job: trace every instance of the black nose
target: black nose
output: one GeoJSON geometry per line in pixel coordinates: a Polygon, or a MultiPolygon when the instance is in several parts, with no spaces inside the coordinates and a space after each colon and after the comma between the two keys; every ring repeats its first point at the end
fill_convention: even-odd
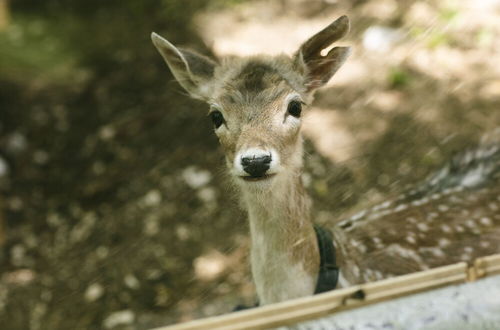
{"type": "Polygon", "coordinates": [[[241,158],[241,163],[245,172],[247,172],[250,176],[255,177],[262,177],[265,173],[270,167],[270,164],[272,159],[270,155],[264,155],[266,156],[254,157],[256,156],[244,157],[241,158]]]}

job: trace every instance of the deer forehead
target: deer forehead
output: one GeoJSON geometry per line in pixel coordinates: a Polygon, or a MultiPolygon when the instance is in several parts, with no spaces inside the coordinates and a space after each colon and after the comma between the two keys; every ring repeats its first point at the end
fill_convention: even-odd
{"type": "Polygon", "coordinates": [[[220,67],[216,69],[214,84],[214,91],[215,99],[228,105],[246,105],[258,103],[268,103],[277,98],[287,91],[295,91],[301,94],[305,94],[303,70],[300,65],[294,63],[292,59],[286,55],[272,57],[262,56],[257,57],[225,59],[220,67]]]}

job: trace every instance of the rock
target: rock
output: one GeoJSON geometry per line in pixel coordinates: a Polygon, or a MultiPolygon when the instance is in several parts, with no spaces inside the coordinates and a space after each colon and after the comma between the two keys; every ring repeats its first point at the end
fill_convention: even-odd
{"type": "Polygon", "coordinates": [[[84,297],[87,302],[93,302],[97,300],[103,295],[104,291],[104,290],[103,286],[98,283],[93,283],[87,288],[85,292],[84,297]]]}
{"type": "Polygon", "coordinates": [[[145,206],[152,207],[157,206],[161,203],[162,199],[162,196],[160,191],[156,189],[152,190],[151,190],[143,197],[142,201],[145,206]]]}
{"type": "Polygon", "coordinates": [[[133,275],[131,274],[127,274],[124,279],[124,282],[127,287],[134,290],[139,288],[140,287],[140,283],[138,279],[133,275]]]}
{"type": "Polygon", "coordinates": [[[212,177],[210,172],[206,170],[202,170],[197,168],[193,166],[189,166],[182,172],[182,176],[185,181],[191,188],[196,189],[201,187],[205,185],[209,182],[210,182],[211,178],[212,177]]]}
{"type": "Polygon", "coordinates": [[[13,153],[17,153],[21,152],[25,150],[27,146],[27,141],[25,136],[20,133],[16,132],[15,132],[8,137],[7,144],[7,149],[13,153]]]}

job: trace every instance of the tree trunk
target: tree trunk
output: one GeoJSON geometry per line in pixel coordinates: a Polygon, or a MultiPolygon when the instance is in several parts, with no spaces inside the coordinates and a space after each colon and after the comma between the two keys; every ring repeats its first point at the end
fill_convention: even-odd
{"type": "Polygon", "coordinates": [[[7,28],[9,21],[9,11],[8,0],[0,0],[0,31],[1,31],[7,28]]]}

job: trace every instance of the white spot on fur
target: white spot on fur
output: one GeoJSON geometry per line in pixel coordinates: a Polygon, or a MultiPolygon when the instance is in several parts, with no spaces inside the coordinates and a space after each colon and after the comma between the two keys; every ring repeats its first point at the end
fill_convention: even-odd
{"type": "Polygon", "coordinates": [[[461,261],[465,261],[466,262],[470,260],[471,258],[471,256],[465,253],[461,255],[460,258],[461,261]]]}
{"type": "Polygon", "coordinates": [[[420,200],[421,204],[425,204],[429,202],[429,199],[427,198],[423,198],[420,200]]]}
{"type": "Polygon", "coordinates": [[[387,201],[383,203],[375,206],[371,209],[374,211],[378,211],[383,209],[387,209],[392,203],[391,201],[387,201]]]}
{"type": "Polygon", "coordinates": [[[402,205],[398,205],[394,210],[394,212],[400,212],[408,208],[409,207],[405,204],[400,204],[402,205]]]}
{"type": "Polygon", "coordinates": [[[444,224],[445,225],[441,225],[441,230],[445,233],[450,233],[452,232],[452,228],[448,225],[444,224]]]}
{"type": "Polygon", "coordinates": [[[481,184],[484,180],[488,171],[483,167],[485,166],[479,166],[471,170],[463,177],[460,184],[466,187],[469,188],[475,187],[481,184]]]}
{"type": "Polygon", "coordinates": [[[455,204],[459,204],[463,202],[463,199],[458,197],[459,196],[453,195],[451,197],[450,195],[448,201],[455,204]]]}
{"type": "Polygon", "coordinates": [[[391,204],[391,201],[387,201],[385,202],[381,205],[383,209],[384,208],[388,208],[391,204]]]}
{"type": "Polygon", "coordinates": [[[419,248],[419,250],[420,253],[429,253],[433,255],[434,257],[441,258],[445,257],[446,255],[443,250],[436,247],[423,247],[419,248]]]}
{"type": "Polygon", "coordinates": [[[481,241],[480,243],[480,247],[485,248],[491,247],[489,246],[491,245],[490,242],[486,241],[481,241]]]}
{"type": "Polygon", "coordinates": [[[465,223],[466,226],[470,228],[473,228],[477,226],[475,222],[472,219],[468,219],[465,223]]]}
{"type": "Polygon", "coordinates": [[[360,270],[358,266],[353,266],[352,269],[353,273],[355,277],[359,277],[360,275],[360,270]]]}
{"type": "Polygon", "coordinates": [[[450,209],[449,208],[447,205],[441,204],[438,206],[438,210],[441,212],[446,212],[450,209]]]}
{"type": "Polygon", "coordinates": [[[496,203],[492,202],[488,204],[489,209],[493,211],[498,211],[499,209],[498,205],[496,203]]]}
{"type": "Polygon", "coordinates": [[[441,194],[437,193],[435,194],[433,194],[430,198],[433,200],[437,200],[441,198],[441,194]]]}
{"type": "Polygon", "coordinates": [[[416,201],[412,201],[411,204],[411,205],[419,207],[417,206],[419,206],[423,204],[421,200],[414,200],[416,201]]]}
{"type": "Polygon", "coordinates": [[[383,243],[382,239],[381,239],[378,237],[373,237],[372,239],[377,249],[380,249],[384,247],[384,243],[383,243]]]}
{"type": "Polygon", "coordinates": [[[387,233],[390,235],[394,236],[398,235],[398,232],[393,228],[391,228],[387,230],[387,233]]]}
{"type": "Polygon", "coordinates": [[[391,252],[396,255],[416,261],[421,267],[425,269],[428,268],[418,253],[412,249],[405,248],[400,245],[396,244],[392,244],[386,251],[391,252]]]}
{"type": "Polygon", "coordinates": [[[351,283],[347,281],[344,275],[342,270],[339,271],[338,284],[338,288],[345,288],[351,286],[351,283]]]}
{"type": "Polygon", "coordinates": [[[366,215],[366,211],[361,211],[354,215],[349,219],[352,221],[356,221],[360,219],[366,215]]]}
{"type": "Polygon", "coordinates": [[[366,253],[367,249],[367,247],[365,246],[366,245],[360,244],[356,247],[360,253],[366,253]]]}
{"type": "Polygon", "coordinates": [[[377,280],[381,280],[385,278],[384,274],[380,271],[374,271],[374,275],[377,280]]]}
{"type": "Polygon", "coordinates": [[[427,215],[427,219],[431,220],[436,218],[440,215],[438,213],[434,212],[429,212],[427,215]]]}
{"type": "Polygon", "coordinates": [[[411,235],[407,235],[409,236],[406,236],[406,241],[411,244],[416,244],[416,240],[415,236],[411,235]]]}
{"type": "Polygon", "coordinates": [[[482,217],[480,220],[480,223],[486,226],[491,226],[492,224],[492,220],[490,218],[486,217],[482,217]]]}
{"type": "Polygon", "coordinates": [[[425,223],[418,223],[417,226],[418,230],[422,231],[423,232],[427,232],[429,230],[429,226],[425,223]]]}
{"type": "Polygon", "coordinates": [[[413,217],[408,217],[406,220],[410,223],[414,224],[417,223],[417,219],[413,217]]]}
{"type": "Polygon", "coordinates": [[[450,243],[451,243],[449,239],[444,238],[440,238],[438,241],[438,245],[443,248],[450,245],[450,243]]]}

